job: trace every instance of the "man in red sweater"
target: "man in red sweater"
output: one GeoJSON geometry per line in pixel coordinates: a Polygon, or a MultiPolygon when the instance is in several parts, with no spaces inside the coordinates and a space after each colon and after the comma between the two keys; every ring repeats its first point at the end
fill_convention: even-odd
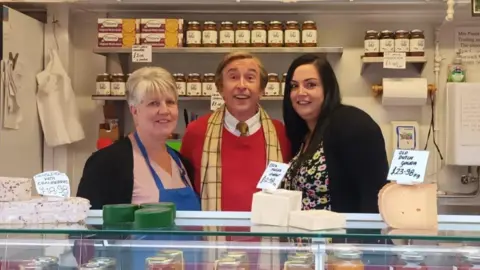
{"type": "Polygon", "coordinates": [[[225,101],[224,105],[212,113],[201,117],[188,125],[181,146],[181,154],[192,163],[195,173],[195,186],[202,199],[202,210],[207,211],[251,211],[252,196],[257,191],[256,186],[269,161],[274,161],[288,163],[290,159],[290,148],[283,124],[279,121],[271,119],[258,103],[268,82],[268,75],[262,63],[255,57],[250,54],[242,52],[228,54],[219,65],[216,72],[215,81],[217,89],[225,101]]]}

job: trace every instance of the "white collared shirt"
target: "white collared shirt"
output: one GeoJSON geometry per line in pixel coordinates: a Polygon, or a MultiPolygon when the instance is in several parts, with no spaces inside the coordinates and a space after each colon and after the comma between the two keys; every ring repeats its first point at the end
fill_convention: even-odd
{"type": "MultiPolygon", "coordinates": [[[[236,136],[240,136],[241,135],[240,131],[236,129],[236,125],[238,124],[239,120],[236,119],[233,115],[228,112],[228,110],[225,110],[224,125],[227,130],[236,136]]],[[[248,126],[248,136],[255,133],[257,131],[261,128],[260,118],[260,114],[258,111],[255,115],[246,121],[245,122],[248,126]]]]}

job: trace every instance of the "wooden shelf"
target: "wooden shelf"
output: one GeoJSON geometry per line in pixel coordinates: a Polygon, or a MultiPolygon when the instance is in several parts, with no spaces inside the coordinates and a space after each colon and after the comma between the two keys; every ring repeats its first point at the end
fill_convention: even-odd
{"type": "MultiPolygon", "coordinates": [[[[424,56],[419,57],[415,57],[411,56],[413,57],[406,57],[406,61],[407,67],[412,66],[420,73],[423,71],[424,67],[427,62],[427,58],[424,56]]],[[[382,57],[366,57],[362,56],[362,65],[361,74],[363,74],[366,69],[370,66],[373,65],[383,68],[383,64],[384,58],[382,57]]]]}
{"type": "MultiPolygon", "coordinates": [[[[92,95],[92,100],[114,101],[125,101],[127,97],[123,96],[112,96],[96,95],[92,95]]],[[[178,98],[181,101],[210,101],[211,97],[210,96],[206,96],[188,97],[182,96],[178,98]]],[[[260,99],[263,101],[279,101],[283,100],[283,96],[265,96],[260,99]]]]}

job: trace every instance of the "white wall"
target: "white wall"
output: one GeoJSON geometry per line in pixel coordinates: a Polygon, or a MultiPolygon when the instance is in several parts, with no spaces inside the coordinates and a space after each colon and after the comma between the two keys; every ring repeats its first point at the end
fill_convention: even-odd
{"type": "MultiPolygon", "coordinates": [[[[364,76],[360,75],[361,64],[360,57],[363,53],[363,41],[364,31],[368,29],[392,29],[424,29],[426,37],[428,62],[421,76],[426,77],[429,83],[434,83],[433,63],[434,55],[434,30],[443,19],[444,14],[440,14],[434,18],[420,15],[396,15],[393,10],[391,15],[387,14],[371,16],[346,14],[324,15],[308,15],[304,14],[286,15],[252,15],[230,14],[226,15],[178,14],[167,14],[171,17],[175,16],[202,21],[209,20],[221,21],[226,20],[293,20],[302,21],[308,19],[316,20],[319,30],[319,46],[344,46],[344,52],[341,58],[330,58],[331,62],[335,69],[339,81],[344,102],[360,107],[370,114],[382,128],[390,156],[392,143],[390,121],[401,120],[418,121],[421,126],[421,146],[424,147],[431,113],[429,106],[415,108],[407,107],[399,107],[392,109],[386,109],[380,103],[379,99],[373,97],[370,86],[381,82],[381,77],[398,76],[418,76],[414,70],[396,71],[388,71],[380,69],[368,69],[364,76]]],[[[95,148],[98,124],[102,119],[101,107],[89,98],[95,91],[95,75],[104,71],[117,72],[122,70],[116,61],[107,61],[105,57],[93,54],[92,50],[96,44],[96,18],[104,15],[85,12],[73,14],[71,20],[71,32],[74,48],[74,88],[77,94],[83,122],[88,139],[71,147],[75,157],[74,169],[71,175],[76,189],[86,159],[95,148]]],[[[154,65],[159,65],[173,72],[213,72],[222,55],[165,55],[154,56],[154,65]]],[[[437,123],[440,146],[445,157],[444,144],[445,133],[442,113],[444,106],[444,82],[446,78],[446,68],[454,56],[454,25],[445,25],[441,31],[441,53],[445,60],[442,64],[437,107],[439,112],[437,123]]],[[[427,173],[432,180],[437,180],[442,190],[453,192],[471,192],[475,187],[460,184],[460,175],[466,172],[466,168],[455,168],[447,167],[437,172],[441,165],[435,163],[437,155],[432,142],[430,143],[431,156],[427,173]]],[[[296,55],[260,55],[269,72],[283,73],[296,55]]],[[[181,112],[187,105],[189,110],[202,114],[208,111],[210,103],[202,101],[185,101],[180,106],[181,112]]],[[[281,119],[281,101],[267,101],[264,106],[272,117],[281,119]]],[[[147,14],[118,14],[117,17],[165,17],[164,13],[147,14]]],[[[469,81],[480,81],[480,76],[473,77],[474,69],[469,69],[469,81]]],[[[470,18],[469,12],[465,10],[456,14],[457,17],[470,18]]],[[[456,20],[455,24],[471,26],[471,22],[456,20]]],[[[184,127],[183,118],[180,118],[178,128],[180,134],[184,127]]],[[[116,17],[114,13],[109,17],[116,17]]]]}

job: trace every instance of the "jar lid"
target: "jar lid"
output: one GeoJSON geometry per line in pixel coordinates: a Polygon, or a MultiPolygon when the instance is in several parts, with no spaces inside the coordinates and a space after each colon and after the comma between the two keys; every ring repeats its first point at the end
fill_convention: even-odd
{"type": "Polygon", "coordinates": [[[265,24],[264,21],[254,21],[253,24],[265,24]]]}
{"type": "Polygon", "coordinates": [[[287,75],[287,73],[283,73],[283,76],[286,77],[287,75]]]}
{"type": "Polygon", "coordinates": [[[188,24],[191,25],[198,25],[201,24],[197,21],[189,21],[188,24]]]}
{"type": "Polygon", "coordinates": [[[184,77],[184,74],[182,73],[174,73],[173,76],[176,77],[184,77]]]}
{"type": "Polygon", "coordinates": [[[366,33],[372,34],[376,34],[379,32],[375,30],[367,30],[366,33]]]}
{"type": "Polygon", "coordinates": [[[220,23],[223,25],[230,25],[234,24],[230,21],[224,21],[220,23]]]}
{"type": "Polygon", "coordinates": [[[124,74],[122,73],[114,73],[113,76],[124,76],[124,74]]]}
{"type": "Polygon", "coordinates": [[[210,77],[214,77],[216,75],[213,73],[205,73],[204,76],[210,77]]]}
{"type": "Polygon", "coordinates": [[[282,22],[278,21],[271,21],[268,23],[273,24],[282,24],[282,22]]]}
{"type": "Polygon", "coordinates": [[[423,30],[417,29],[415,29],[410,32],[414,33],[423,33],[423,30]]]}
{"type": "Polygon", "coordinates": [[[307,21],[302,22],[305,24],[315,24],[315,22],[311,20],[307,20],[307,21]]]}
{"type": "Polygon", "coordinates": [[[268,73],[269,78],[270,76],[274,77],[272,76],[277,76],[278,78],[278,74],[276,73],[268,73]]]}
{"type": "Polygon", "coordinates": [[[408,251],[401,254],[400,257],[402,260],[411,261],[422,261],[425,257],[425,256],[419,253],[411,251],[408,251]]]}
{"type": "Polygon", "coordinates": [[[358,250],[352,249],[350,250],[341,250],[337,251],[334,253],[335,257],[342,259],[360,259],[362,254],[362,252],[358,250]]]}
{"type": "Polygon", "coordinates": [[[382,30],[381,33],[394,33],[390,30],[382,30]]]}
{"type": "Polygon", "coordinates": [[[287,21],[287,24],[298,24],[298,22],[296,21],[287,21]]]}
{"type": "Polygon", "coordinates": [[[246,25],[250,24],[246,21],[238,21],[237,24],[248,24],[246,25]]]}
{"type": "Polygon", "coordinates": [[[198,73],[189,73],[189,75],[187,75],[193,77],[200,76],[200,74],[198,73]]]}
{"type": "Polygon", "coordinates": [[[216,25],[217,24],[213,21],[205,21],[204,24],[212,25],[216,25]]]}
{"type": "Polygon", "coordinates": [[[98,76],[109,76],[109,74],[107,73],[99,73],[98,76]]]}
{"type": "Polygon", "coordinates": [[[404,30],[397,30],[396,33],[407,33],[410,31],[404,30]]]}

